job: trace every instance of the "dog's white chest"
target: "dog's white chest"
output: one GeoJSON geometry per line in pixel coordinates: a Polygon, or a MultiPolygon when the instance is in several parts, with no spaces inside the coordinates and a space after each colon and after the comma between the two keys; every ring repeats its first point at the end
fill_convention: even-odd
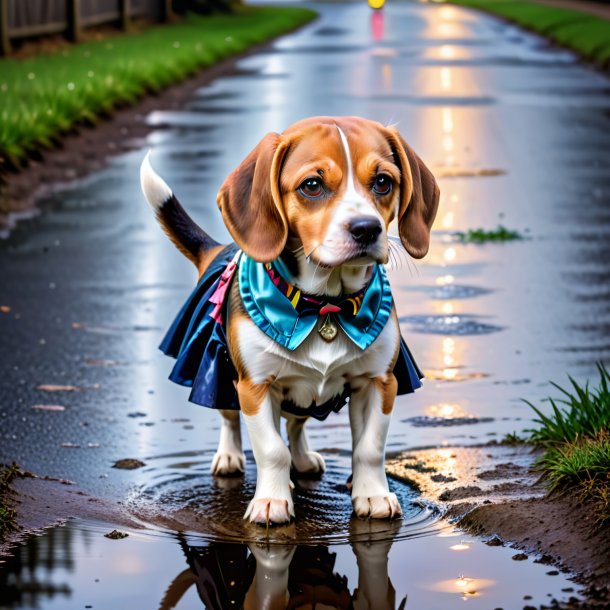
{"type": "Polygon", "coordinates": [[[254,383],[264,383],[271,375],[275,380],[272,386],[273,394],[300,407],[307,407],[313,403],[321,404],[342,393],[345,385],[362,376],[374,378],[386,374],[396,351],[399,335],[395,320],[391,318],[375,342],[365,350],[360,349],[340,330],[333,342],[327,342],[314,330],[295,351],[286,349],[268,337],[249,319],[242,319],[237,333],[241,356],[254,383]]]}

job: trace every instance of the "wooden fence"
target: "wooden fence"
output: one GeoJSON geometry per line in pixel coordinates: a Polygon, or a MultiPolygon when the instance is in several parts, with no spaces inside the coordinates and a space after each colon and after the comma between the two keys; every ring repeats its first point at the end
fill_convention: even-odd
{"type": "Polygon", "coordinates": [[[10,55],[13,40],[55,34],[63,34],[72,41],[78,41],[86,28],[103,24],[114,23],[123,29],[127,29],[131,18],[144,18],[160,21],[167,20],[171,14],[171,0],[0,0],[0,55],[10,55]]]}

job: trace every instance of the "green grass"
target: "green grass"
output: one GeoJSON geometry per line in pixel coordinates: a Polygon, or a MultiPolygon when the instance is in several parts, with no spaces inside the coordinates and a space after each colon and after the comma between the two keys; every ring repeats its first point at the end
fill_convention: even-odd
{"type": "Polygon", "coordinates": [[[546,415],[532,403],[525,401],[535,412],[538,417],[533,421],[540,426],[531,432],[530,441],[545,449],[539,463],[549,484],[550,491],[574,491],[592,507],[597,521],[602,524],[610,523],[610,374],[605,366],[598,363],[599,381],[597,387],[591,388],[588,382],[583,386],[570,378],[571,389],[565,389],[556,384],[552,384],[563,394],[562,398],[548,400],[552,407],[552,414],[546,415]]]}
{"type": "Polygon", "coordinates": [[[447,0],[447,2],[481,10],[509,20],[525,28],[539,33],[555,42],[571,49],[582,57],[607,69],[610,62],[610,22],[602,18],[576,10],[539,4],[535,2],[522,1],[510,2],[503,0],[447,0]]]}
{"type": "Polygon", "coordinates": [[[312,20],[316,13],[308,9],[292,7],[238,7],[234,13],[208,16],[190,16],[181,23],[154,27],[137,34],[117,36],[106,40],[75,45],[58,53],[21,60],[0,59],[0,168],[19,168],[29,156],[57,145],[62,135],[81,124],[94,124],[102,117],[111,114],[115,108],[132,104],[148,93],[156,92],[195,73],[205,67],[227,58],[312,20]]]}
{"type": "Polygon", "coordinates": [[[513,433],[508,433],[501,439],[500,444],[511,446],[516,446],[526,444],[528,441],[528,439],[521,436],[516,432],[511,432],[513,433]]]}
{"type": "Polygon", "coordinates": [[[482,228],[472,229],[465,232],[455,232],[454,235],[459,242],[463,243],[472,243],[479,244],[491,242],[502,242],[522,239],[521,234],[517,231],[508,229],[500,225],[495,230],[486,230],[482,228]]]}
{"type": "Polygon", "coordinates": [[[552,408],[552,414],[548,416],[530,402],[525,401],[535,412],[538,417],[533,421],[541,426],[531,432],[531,440],[539,445],[552,446],[564,443],[570,443],[584,437],[595,438],[600,432],[610,430],[610,374],[604,364],[598,364],[598,369],[600,380],[597,388],[592,389],[588,382],[582,386],[569,376],[571,387],[568,391],[555,383],[551,383],[564,397],[548,400],[552,408]]]}

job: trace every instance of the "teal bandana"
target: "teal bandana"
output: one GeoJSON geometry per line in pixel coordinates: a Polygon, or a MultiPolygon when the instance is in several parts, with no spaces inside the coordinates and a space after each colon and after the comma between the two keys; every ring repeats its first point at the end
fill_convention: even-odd
{"type": "Polygon", "coordinates": [[[321,316],[331,316],[354,344],[364,350],[374,342],[385,326],[391,313],[393,301],[389,283],[383,266],[375,264],[370,282],[362,291],[356,294],[331,297],[307,295],[286,280],[287,271],[279,259],[272,264],[259,263],[242,253],[239,264],[239,290],[245,309],[256,325],[273,340],[290,350],[297,349],[316,327],[321,316]]]}

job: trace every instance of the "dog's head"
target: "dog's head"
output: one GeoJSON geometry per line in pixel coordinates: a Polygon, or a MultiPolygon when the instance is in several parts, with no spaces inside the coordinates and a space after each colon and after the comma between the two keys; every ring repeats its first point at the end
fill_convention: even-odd
{"type": "Polygon", "coordinates": [[[297,122],[281,134],[268,133],[236,170],[229,175],[220,189],[217,200],[227,227],[238,245],[248,255],[259,262],[270,262],[280,255],[289,239],[298,241],[313,262],[325,267],[337,267],[347,263],[354,264],[386,263],[388,258],[387,228],[390,222],[397,217],[400,238],[407,251],[415,258],[422,258],[428,252],[430,232],[438,207],[439,189],[431,172],[407,144],[397,131],[375,122],[355,117],[317,117],[297,122]]]}

